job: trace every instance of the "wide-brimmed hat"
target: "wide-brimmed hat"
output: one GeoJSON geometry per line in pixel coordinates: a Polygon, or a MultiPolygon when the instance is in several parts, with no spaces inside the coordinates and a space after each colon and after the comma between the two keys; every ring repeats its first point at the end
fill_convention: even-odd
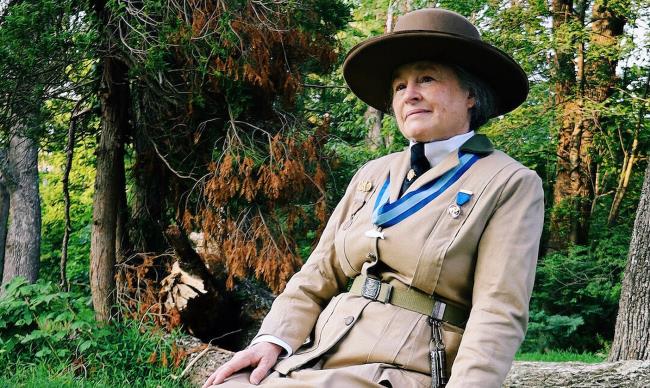
{"type": "Polygon", "coordinates": [[[398,18],[393,32],[369,39],[353,47],[348,54],[343,65],[343,71],[345,79],[350,88],[358,97],[369,105],[384,112],[389,112],[391,105],[391,94],[390,87],[395,69],[401,65],[423,60],[428,60],[457,65],[479,78],[491,86],[496,96],[496,110],[494,116],[502,115],[516,108],[526,99],[529,90],[527,76],[521,67],[507,54],[482,40],[478,31],[466,18],[454,12],[442,9],[428,8],[410,12],[398,18]]]}

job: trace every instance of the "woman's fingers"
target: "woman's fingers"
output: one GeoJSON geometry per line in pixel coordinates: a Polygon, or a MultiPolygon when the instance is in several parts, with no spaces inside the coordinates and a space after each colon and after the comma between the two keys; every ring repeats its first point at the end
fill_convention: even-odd
{"type": "Polygon", "coordinates": [[[275,363],[277,361],[277,357],[275,357],[268,355],[264,355],[260,360],[257,366],[251,373],[250,378],[250,382],[255,385],[259,384],[262,379],[266,377],[268,373],[271,368],[275,363]]]}
{"type": "Polygon", "coordinates": [[[234,357],[220,367],[207,379],[202,388],[207,388],[213,385],[221,384],[224,380],[236,372],[253,364],[251,348],[246,350],[236,353],[234,357]]]}
{"type": "Polygon", "coordinates": [[[252,366],[257,366],[250,376],[250,383],[257,385],[265,377],[276,362],[282,350],[281,346],[266,342],[260,342],[247,349],[236,353],[231,360],[221,366],[207,379],[202,388],[207,388],[213,385],[221,384],[224,380],[242,369],[252,366]]]}

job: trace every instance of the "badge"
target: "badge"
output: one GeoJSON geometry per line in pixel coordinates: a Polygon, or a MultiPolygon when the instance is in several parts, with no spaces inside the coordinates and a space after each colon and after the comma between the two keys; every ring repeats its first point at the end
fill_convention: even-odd
{"type": "Polygon", "coordinates": [[[473,194],[471,191],[462,189],[457,193],[456,199],[456,203],[449,206],[448,211],[449,215],[454,219],[459,217],[461,213],[461,206],[469,202],[473,194]]]}
{"type": "Polygon", "coordinates": [[[361,181],[358,185],[357,190],[361,192],[369,192],[372,188],[372,183],[369,181],[361,181]]]}
{"type": "Polygon", "coordinates": [[[448,207],[448,212],[451,217],[454,218],[454,219],[459,217],[461,212],[461,208],[457,205],[455,204],[453,204],[448,207]]]}
{"type": "Polygon", "coordinates": [[[415,179],[416,174],[414,170],[412,169],[410,169],[407,174],[407,180],[409,181],[413,180],[414,177],[415,179]]]}

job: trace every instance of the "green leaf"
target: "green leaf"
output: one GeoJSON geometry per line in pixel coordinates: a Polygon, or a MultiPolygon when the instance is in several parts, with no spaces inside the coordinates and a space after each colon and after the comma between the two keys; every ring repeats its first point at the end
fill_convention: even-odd
{"type": "Polygon", "coordinates": [[[36,357],[41,358],[46,356],[52,354],[52,351],[48,348],[42,348],[42,349],[38,351],[35,355],[36,357]]]}
{"type": "Polygon", "coordinates": [[[79,347],[79,352],[83,353],[84,352],[90,348],[94,343],[94,341],[90,340],[85,340],[79,347]]]}

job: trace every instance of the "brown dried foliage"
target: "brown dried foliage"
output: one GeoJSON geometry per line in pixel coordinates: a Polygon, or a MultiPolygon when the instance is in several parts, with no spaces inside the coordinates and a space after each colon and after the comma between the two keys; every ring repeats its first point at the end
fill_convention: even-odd
{"type": "Polygon", "coordinates": [[[269,141],[268,156],[262,163],[256,162],[249,156],[234,154],[225,155],[221,161],[211,165],[212,174],[205,184],[203,192],[206,203],[193,218],[186,211],[184,218],[186,228],[200,227],[211,250],[212,255],[206,255],[206,260],[224,263],[228,269],[227,288],[233,288],[235,278],[242,278],[252,273],[267,284],[273,292],[281,292],[289,278],[302,263],[294,236],[305,234],[311,225],[306,221],[311,216],[305,207],[299,205],[310,198],[317,198],[312,206],[314,215],[318,222],[318,228],[322,228],[327,218],[324,190],[326,177],[321,162],[321,139],[316,136],[310,136],[302,140],[277,134],[269,141]]]}
{"type": "MultiPolygon", "coordinates": [[[[223,262],[228,270],[227,286],[232,288],[234,279],[254,274],[278,293],[301,263],[295,236],[304,236],[307,231],[323,229],[327,214],[324,192],[326,177],[323,161],[324,127],[315,131],[295,123],[277,110],[292,111],[305,72],[327,72],[336,61],[338,47],[334,39],[335,30],[326,15],[319,15],[313,1],[297,2],[287,0],[209,1],[181,0],[169,2],[159,10],[152,8],[143,13],[141,7],[147,7],[146,3],[127,2],[123,5],[130,11],[119,16],[122,31],[128,31],[123,38],[128,63],[135,67],[152,62],[147,53],[160,54],[160,41],[169,43],[153,63],[164,57],[165,66],[142,78],[143,87],[142,116],[153,144],[167,174],[165,200],[167,214],[173,214],[189,233],[200,228],[204,233],[208,264],[213,261],[223,262]],[[133,26],[140,26],[137,33],[132,32],[133,26]]],[[[130,268],[123,273],[124,295],[130,295],[139,287],[148,286],[147,277],[130,268]]],[[[162,314],[154,305],[155,299],[139,291],[138,302],[162,314]]],[[[145,74],[150,69],[138,69],[145,74]]],[[[174,324],[173,314],[168,322],[174,324]]]]}
{"type": "Polygon", "coordinates": [[[175,309],[167,310],[160,296],[161,289],[160,280],[169,273],[174,257],[168,254],[157,255],[137,254],[118,264],[116,273],[117,297],[119,305],[123,307],[123,316],[143,322],[149,322],[166,328],[170,330],[181,325],[180,313],[175,309]]]}

